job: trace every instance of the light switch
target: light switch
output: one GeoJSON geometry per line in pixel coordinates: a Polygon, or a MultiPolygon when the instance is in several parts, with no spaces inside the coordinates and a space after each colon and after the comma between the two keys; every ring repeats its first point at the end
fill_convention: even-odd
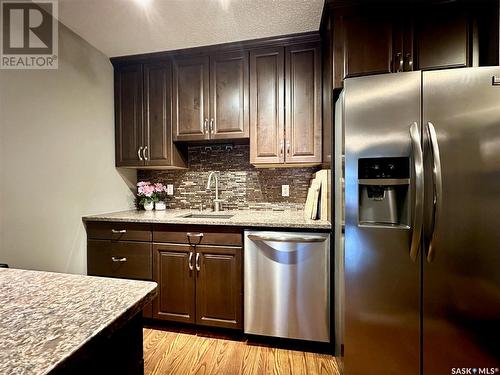
{"type": "Polygon", "coordinates": [[[171,196],[172,194],[173,196],[173,184],[167,184],[167,195],[171,196]]]}
{"type": "Polygon", "coordinates": [[[284,197],[288,197],[289,195],[289,185],[282,185],[282,196],[284,197]]]}

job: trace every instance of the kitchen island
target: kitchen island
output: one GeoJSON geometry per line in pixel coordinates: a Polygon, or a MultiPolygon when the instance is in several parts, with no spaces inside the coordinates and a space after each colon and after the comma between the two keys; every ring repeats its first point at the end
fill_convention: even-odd
{"type": "Polygon", "coordinates": [[[102,373],[143,374],[142,332],[141,311],[156,295],[156,283],[147,281],[139,281],[13,269],[0,269],[0,374],[34,374],[85,374],[102,373]]]}

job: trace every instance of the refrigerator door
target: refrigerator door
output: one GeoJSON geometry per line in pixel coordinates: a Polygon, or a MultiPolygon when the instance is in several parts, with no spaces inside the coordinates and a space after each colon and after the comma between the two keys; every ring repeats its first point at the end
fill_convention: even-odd
{"type": "MultiPolygon", "coordinates": [[[[417,150],[411,148],[410,128],[412,124],[418,148],[420,135],[421,97],[421,72],[409,72],[349,79],[345,81],[344,125],[345,141],[345,286],[344,369],[346,375],[380,374],[385,375],[395,374],[415,375],[420,373],[420,262],[417,257],[412,261],[410,253],[414,223],[413,219],[406,225],[372,225],[360,224],[360,191],[358,183],[358,164],[360,158],[399,157],[408,157],[417,150]]],[[[407,199],[408,207],[409,217],[413,218],[415,198],[414,167],[412,171],[407,199]]],[[[372,205],[382,204],[382,200],[374,199],[372,205]]],[[[414,159],[407,159],[410,165],[414,164],[414,159]]],[[[376,207],[371,207],[372,213],[376,213],[376,207]]]]}
{"type": "Polygon", "coordinates": [[[500,363],[500,117],[500,85],[494,84],[500,77],[500,67],[481,67],[428,72],[423,72],[423,123],[425,143],[426,192],[427,222],[425,226],[423,281],[423,374],[447,374],[464,372],[453,372],[455,368],[471,368],[472,373],[494,374],[500,363]]]}

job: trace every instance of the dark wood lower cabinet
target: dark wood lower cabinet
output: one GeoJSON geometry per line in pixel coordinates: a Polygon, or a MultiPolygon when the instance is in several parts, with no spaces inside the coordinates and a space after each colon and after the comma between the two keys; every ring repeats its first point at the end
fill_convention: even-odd
{"type": "Polygon", "coordinates": [[[153,305],[154,310],[153,314],[154,318],[165,320],[188,323],[195,323],[195,278],[193,266],[194,250],[188,245],[164,245],[154,244],[154,279],[159,285],[158,296],[153,305]]]}
{"type": "Polygon", "coordinates": [[[101,223],[87,223],[87,267],[89,275],[147,280],[155,280],[158,284],[158,294],[155,300],[143,308],[143,317],[174,322],[233,329],[242,329],[243,325],[243,271],[242,267],[243,249],[242,229],[230,227],[158,225],[153,226],[130,223],[101,223]]]}
{"type": "Polygon", "coordinates": [[[166,244],[154,244],[154,279],[159,285],[158,296],[154,303],[153,317],[157,319],[225,328],[242,328],[242,276],[241,247],[221,246],[197,246],[166,244]]]}
{"type": "MultiPolygon", "coordinates": [[[[119,241],[103,239],[88,239],[87,244],[87,274],[93,276],[112,277],[145,280],[152,280],[153,276],[152,267],[152,246],[151,242],[126,241],[119,241]]],[[[101,228],[97,225],[89,225],[87,228],[89,235],[94,238],[105,237],[102,233],[107,233],[108,224],[105,222],[101,228]]],[[[153,318],[151,302],[143,310],[143,317],[148,318],[153,318]]],[[[129,228],[135,228],[133,224],[129,228]]]]}
{"type": "Polygon", "coordinates": [[[151,280],[152,276],[152,262],[151,243],[145,242],[119,241],[105,240],[88,240],[87,251],[87,266],[89,275],[111,277],[145,280],[151,280]]]}
{"type": "Polygon", "coordinates": [[[242,248],[238,247],[204,246],[196,246],[197,251],[199,270],[196,275],[196,320],[197,324],[227,328],[242,328],[242,289],[241,274],[242,276],[241,256],[242,248]]]}

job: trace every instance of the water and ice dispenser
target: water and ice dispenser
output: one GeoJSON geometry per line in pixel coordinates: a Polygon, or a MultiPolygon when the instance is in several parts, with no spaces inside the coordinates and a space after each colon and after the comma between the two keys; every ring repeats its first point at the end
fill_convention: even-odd
{"type": "Polygon", "coordinates": [[[409,207],[410,167],[409,169],[410,160],[406,157],[383,157],[379,158],[363,158],[358,160],[359,210],[359,225],[388,226],[409,226],[410,222],[408,205],[409,207]]]}

